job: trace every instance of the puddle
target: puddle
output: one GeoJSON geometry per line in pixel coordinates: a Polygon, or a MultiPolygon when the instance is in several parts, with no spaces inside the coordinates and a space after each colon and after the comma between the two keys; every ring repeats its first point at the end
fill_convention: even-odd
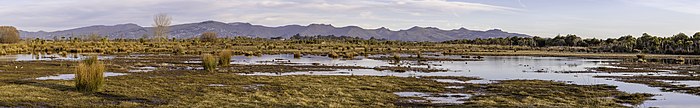
{"type": "MultiPolygon", "coordinates": [[[[54,76],[50,76],[35,78],[37,80],[73,80],[75,78],[75,74],[62,74],[54,76]]],[[[119,73],[109,72],[105,72],[104,75],[104,77],[117,76],[128,75],[125,73],[119,73]]]]}
{"type": "Polygon", "coordinates": [[[220,84],[210,84],[206,86],[215,87],[223,87],[228,85],[220,84]]]}
{"type": "Polygon", "coordinates": [[[444,88],[453,89],[462,89],[466,87],[463,86],[448,86],[444,88]]]}
{"type": "Polygon", "coordinates": [[[468,99],[473,95],[468,94],[454,93],[440,93],[432,94],[420,92],[393,92],[400,97],[418,97],[423,98],[427,100],[431,103],[440,104],[461,104],[465,102],[464,100],[468,99]]]}
{"type": "Polygon", "coordinates": [[[454,79],[432,79],[438,82],[449,83],[457,83],[461,84],[466,83],[466,82],[454,79]]]}
{"type": "Polygon", "coordinates": [[[128,72],[149,72],[154,71],[158,68],[154,67],[135,67],[131,70],[128,70],[128,72]]]}

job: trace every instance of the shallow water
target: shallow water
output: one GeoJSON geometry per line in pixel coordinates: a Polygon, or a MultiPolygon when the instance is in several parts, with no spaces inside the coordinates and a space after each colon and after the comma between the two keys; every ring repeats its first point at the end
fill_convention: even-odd
{"type": "MultiPolygon", "coordinates": [[[[68,54],[65,56],[61,56],[57,54],[18,54],[16,55],[4,55],[0,56],[0,61],[42,61],[59,60],[74,61],[81,60],[87,57],[87,56],[80,54],[68,54]]],[[[111,59],[115,57],[113,56],[98,56],[98,59],[102,60],[107,59],[111,59]]]]}
{"type": "MultiPolygon", "coordinates": [[[[492,83],[496,80],[530,79],[559,81],[574,84],[584,85],[605,84],[618,86],[619,90],[632,93],[646,93],[659,94],[660,96],[652,97],[658,100],[650,100],[636,107],[666,107],[689,106],[700,106],[697,100],[700,100],[700,96],[671,92],[662,92],[659,88],[646,86],[641,84],[626,83],[604,78],[593,78],[593,76],[620,76],[643,75],[674,75],[663,72],[635,73],[557,73],[565,71],[587,71],[591,68],[602,67],[613,67],[608,65],[610,61],[617,61],[613,59],[588,59],[564,57],[541,57],[519,56],[496,56],[483,58],[484,61],[432,61],[419,63],[407,61],[402,61],[402,66],[448,69],[450,72],[433,72],[429,73],[412,71],[406,72],[379,71],[371,69],[360,69],[328,71],[311,71],[284,73],[247,73],[241,75],[268,75],[273,76],[296,75],[358,75],[381,76],[415,77],[424,76],[455,76],[476,77],[483,78],[483,80],[478,80],[468,81],[468,83],[492,83]]],[[[232,64],[276,64],[276,62],[257,62],[260,61],[286,61],[285,65],[305,65],[316,63],[321,65],[338,66],[359,66],[366,67],[391,66],[396,66],[387,61],[368,59],[361,57],[350,60],[333,59],[321,56],[306,56],[295,60],[292,55],[264,55],[259,57],[255,57],[237,56],[232,58],[232,64]]],[[[438,56],[449,58],[461,58],[461,56],[438,56]]],[[[445,82],[455,82],[442,79],[445,82]]]]}
{"type": "Polygon", "coordinates": [[[146,66],[148,67],[134,67],[130,70],[127,71],[129,72],[149,72],[154,71],[158,68],[154,67],[146,66]]]}
{"type": "MultiPolygon", "coordinates": [[[[61,75],[50,76],[35,78],[37,80],[73,80],[75,78],[75,74],[59,74],[61,75]]],[[[104,75],[104,77],[117,76],[128,75],[125,73],[119,73],[109,72],[105,72],[104,75]]]]}
{"type": "Polygon", "coordinates": [[[446,93],[432,94],[420,92],[395,92],[394,94],[398,95],[400,97],[420,97],[430,101],[431,103],[448,104],[460,104],[466,102],[463,100],[465,100],[471,97],[473,95],[468,94],[456,93],[446,93]]]}
{"type": "Polygon", "coordinates": [[[677,81],[665,80],[661,80],[661,81],[670,83],[674,85],[684,85],[688,87],[700,87],[700,81],[677,81]]]}

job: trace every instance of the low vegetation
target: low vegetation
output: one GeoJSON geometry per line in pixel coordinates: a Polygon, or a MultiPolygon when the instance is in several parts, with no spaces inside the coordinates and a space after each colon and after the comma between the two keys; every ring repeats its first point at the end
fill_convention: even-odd
{"type": "Polygon", "coordinates": [[[214,56],[210,54],[203,54],[201,60],[202,58],[202,65],[204,70],[209,72],[213,72],[216,71],[216,68],[218,64],[219,66],[217,58],[214,56]]]}
{"type": "Polygon", "coordinates": [[[229,50],[224,50],[220,52],[219,55],[219,59],[218,59],[219,61],[218,62],[220,66],[229,66],[230,64],[231,59],[232,55],[232,52],[229,50]]]}
{"type": "Polygon", "coordinates": [[[562,82],[557,82],[533,80],[508,80],[493,84],[486,84],[485,91],[490,94],[476,96],[469,99],[470,101],[465,105],[475,107],[604,107],[625,107],[618,103],[625,103],[635,105],[640,104],[646,100],[647,100],[654,95],[641,93],[630,94],[617,91],[615,86],[603,85],[576,85],[566,84],[562,82]]]}
{"type": "Polygon", "coordinates": [[[77,65],[74,79],[76,88],[81,91],[92,92],[99,91],[105,83],[104,77],[103,77],[105,69],[105,67],[103,63],[98,60],[96,56],[93,56],[86,59],[79,64],[77,65]]]}

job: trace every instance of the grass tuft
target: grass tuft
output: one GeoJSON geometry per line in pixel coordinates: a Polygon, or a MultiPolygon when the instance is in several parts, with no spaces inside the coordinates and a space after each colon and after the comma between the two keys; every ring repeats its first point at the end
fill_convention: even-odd
{"type": "Polygon", "coordinates": [[[217,60],[214,55],[209,54],[206,54],[202,55],[202,64],[204,68],[204,70],[208,71],[209,72],[214,72],[216,69],[217,64],[218,66],[217,60]]]}
{"type": "Polygon", "coordinates": [[[232,51],[228,50],[224,50],[220,52],[219,55],[219,65],[222,66],[229,66],[230,64],[232,53],[232,51]]]}
{"type": "Polygon", "coordinates": [[[104,84],[105,83],[103,75],[104,75],[105,68],[104,64],[99,61],[96,56],[93,56],[86,59],[80,63],[78,65],[76,68],[75,79],[74,79],[76,87],[79,91],[91,92],[95,92],[100,90],[100,89],[104,84]]]}
{"type": "Polygon", "coordinates": [[[294,58],[297,59],[301,58],[302,56],[303,55],[299,52],[294,52],[294,58]]]}

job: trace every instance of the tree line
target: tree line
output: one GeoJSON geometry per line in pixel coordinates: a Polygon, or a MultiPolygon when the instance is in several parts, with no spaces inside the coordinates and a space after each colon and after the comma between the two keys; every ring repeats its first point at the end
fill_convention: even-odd
{"type": "Polygon", "coordinates": [[[642,34],[639,38],[629,35],[616,38],[601,39],[589,38],[584,39],[575,35],[570,34],[565,36],[559,35],[552,38],[532,37],[509,37],[505,38],[471,39],[445,41],[441,43],[460,44],[494,45],[512,45],[536,47],[553,47],[557,46],[580,47],[586,47],[591,50],[605,52],[616,52],[639,53],[668,54],[700,54],[700,31],[691,36],[681,33],[668,37],[653,36],[647,33],[642,34]]]}

